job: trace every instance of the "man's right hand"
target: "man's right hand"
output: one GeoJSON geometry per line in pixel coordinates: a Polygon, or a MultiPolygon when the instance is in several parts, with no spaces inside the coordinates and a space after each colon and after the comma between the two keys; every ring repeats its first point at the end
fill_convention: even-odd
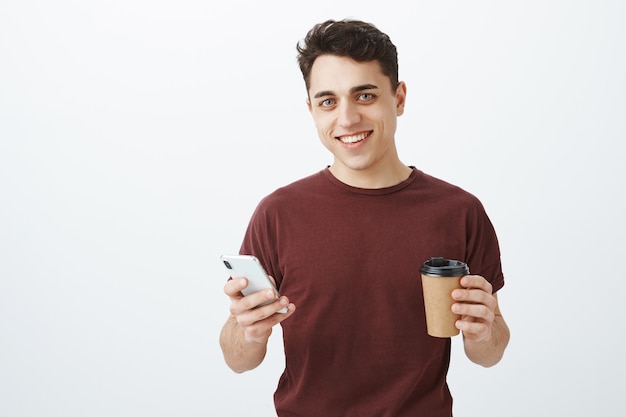
{"type": "Polygon", "coordinates": [[[261,291],[244,296],[241,292],[249,284],[246,278],[237,278],[227,281],[224,287],[224,291],[231,301],[230,309],[230,313],[242,330],[245,341],[249,343],[253,343],[266,344],[274,326],[291,316],[295,310],[295,305],[289,302],[288,297],[282,296],[271,303],[260,307],[259,305],[275,298],[275,291],[270,289],[261,291]],[[286,307],[289,309],[286,313],[278,313],[278,311],[286,307]]]}

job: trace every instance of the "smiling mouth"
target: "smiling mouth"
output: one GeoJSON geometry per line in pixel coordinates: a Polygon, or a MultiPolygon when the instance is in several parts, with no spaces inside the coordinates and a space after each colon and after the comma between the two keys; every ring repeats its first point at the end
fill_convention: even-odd
{"type": "Polygon", "coordinates": [[[363,132],[356,134],[336,137],[336,139],[340,140],[342,143],[347,144],[354,144],[362,141],[371,134],[371,130],[367,132],[363,132]]]}

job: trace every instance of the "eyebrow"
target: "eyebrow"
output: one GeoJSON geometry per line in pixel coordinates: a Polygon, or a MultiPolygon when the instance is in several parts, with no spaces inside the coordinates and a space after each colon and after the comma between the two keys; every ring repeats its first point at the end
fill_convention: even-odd
{"type": "MultiPolygon", "coordinates": [[[[350,89],[350,94],[352,94],[365,90],[377,89],[378,87],[376,85],[370,84],[366,84],[362,85],[356,86],[350,89]]],[[[324,90],[326,91],[321,91],[315,94],[313,98],[320,98],[325,96],[329,96],[336,95],[335,93],[329,90],[324,90]]]]}

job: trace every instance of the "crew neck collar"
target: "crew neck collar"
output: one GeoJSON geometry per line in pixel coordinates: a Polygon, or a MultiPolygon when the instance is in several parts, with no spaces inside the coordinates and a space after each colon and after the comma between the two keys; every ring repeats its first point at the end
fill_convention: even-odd
{"type": "Polygon", "coordinates": [[[352,193],[368,195],[384,195],[393,193],[405,188],[413,182],[417,176],[419,171],[413,166],[408,166],[412,170],[408,178],[392,186],[380,188],[361,188],[349,185],[336,178],[330,171],[330,166],[327,166],[321,173],[334,185],[344,190],[352,193]]]}

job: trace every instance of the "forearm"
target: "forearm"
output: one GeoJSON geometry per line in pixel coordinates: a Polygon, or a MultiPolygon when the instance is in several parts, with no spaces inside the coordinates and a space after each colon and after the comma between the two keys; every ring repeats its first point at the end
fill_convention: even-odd
{"type": "Polygon", "coordinates": [[[265,356],[267,348],[267,339],[264,343],[252,342],[246,341],[242,328],[238,324],[234,316],[230,316],[222,329],[220,336],[220,344],[226,364],[235,372],[240,373],[256,368],[263,360],[265,356]]]}
{"type": "Polygon", "coordinates": [[[490,367],[498,363],[501,359],[508,344],[510,336],[509,328],[501,315],[497,314],[495,317],[491,327],[491,335],[489,339],[485,341],[476,341],[464,337],[464,347],[466,355],[471,361],[485,367],[490,367]]]}

